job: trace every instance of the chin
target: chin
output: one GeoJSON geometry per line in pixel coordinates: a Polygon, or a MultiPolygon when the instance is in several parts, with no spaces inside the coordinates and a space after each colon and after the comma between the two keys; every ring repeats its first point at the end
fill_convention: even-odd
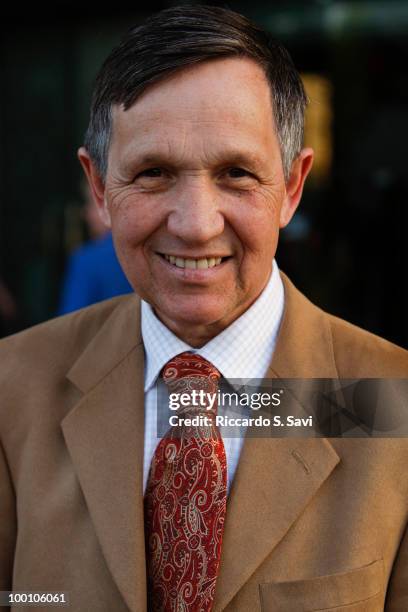
{"type": "Polygon", "coordinates": [[[165,316],[166,320],[171,321],[180,328],[184,326],[195,326],[200,327],[213,325],[227,318],[229,310],[226,308],[220,308],[220,303],[205,303],[195,300],[194,303],[187,304],[180,301],[177,306],[176,310],[173,303],[171,308],[157,310],[161,319],[160,312],[165,316]]]}

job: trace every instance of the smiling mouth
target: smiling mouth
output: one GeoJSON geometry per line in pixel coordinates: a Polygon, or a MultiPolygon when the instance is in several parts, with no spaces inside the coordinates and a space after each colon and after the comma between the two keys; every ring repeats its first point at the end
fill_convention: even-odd
{"type": "Polygon", "coordinates": [[[160,253],[158,254],[165,259],[169,263],[175,266],[180,268],[193,269],[206,269],[215,267],[219,265],[230,258],[229,256],[225,257],[192,258],[186,258],[160,253]]]}

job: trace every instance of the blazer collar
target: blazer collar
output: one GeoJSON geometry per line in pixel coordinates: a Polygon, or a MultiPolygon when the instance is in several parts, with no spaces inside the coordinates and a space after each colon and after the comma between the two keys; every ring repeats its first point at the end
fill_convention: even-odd
{"type": "Polygon", "coordinates": [[[285,274],[281,273],[285,295],[285,308],[277,343],[271,364],[266,377],[295,378],[339,378],[334,356],[332,335],[327,314],[313,304],[300,292],[296,288],[285,274]]]}
{"type": "Polygon", "coordinates": [[[106,376],[136,347],[142,343],[140,318],[141,320],[140,301],[137,295],[133,294],[122,299],[106,321],[97,331],[95,335],[68,372],[66,377],[85,393],[106,376]]]}
{"type": "MultiPolygon", "coordinates": [[[[122,300],[69,371],[68,377],[84,394],[80,401],[62,421],[62,430],[108,566],[121,594],[132,612],[146,611],[146,591],[143,504],[144,386],[144,354],[140,331],[140,303],[137,296],[122,300]]],[[[223,610],[256,569],[273,550],[339,462],[339,457],[327,440],[319,438],[302,439],[262,439],[248,438],[245,442],[229,498],[223,541],[223,549],[214,610],[223,610]]],[[[327,316],[308,301],[282,273],[285,292],[285,310],[273,359],[267,376],[286,378],[337,377],[331,334],[327,316]]]]}

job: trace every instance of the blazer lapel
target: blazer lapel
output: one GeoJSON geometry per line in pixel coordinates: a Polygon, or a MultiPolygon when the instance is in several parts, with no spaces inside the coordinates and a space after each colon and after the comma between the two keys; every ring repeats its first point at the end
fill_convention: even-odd
{"type": "Polygon", "coordinates": [[[120,303],[116,309],[69,372],[68,377],[85,393],[81,400],[62,422],[62,429],[105,559],[119,590],[131,611],[138,612],[145,610],[146,604],[143,505],[144,374],[144,354],[139,331],[138,302],[134,297],[120,303]]]}
{"type": "MultiPolygon", "coordinates": [[[[298,439],[294,438],[256,438],[246,437],[227,505],[221,564],[217,585],[214,610],[218,612],[224,609],[243,585],[281,540],[338,463],[340,459],[328,440],[321,438],[298,439]]],[[[282,275],[285,292],[285,311],[274,356],[266,378],[338,378],[334,360],[331,334],[325,314],[313,305],[282,275]]]]}

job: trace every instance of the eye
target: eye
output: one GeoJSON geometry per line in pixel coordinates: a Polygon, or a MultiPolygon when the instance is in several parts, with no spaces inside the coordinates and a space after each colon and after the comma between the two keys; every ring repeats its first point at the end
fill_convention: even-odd
{"type": "Polygon", "coordinates": [[[251,172],[243,168],[239,167],[232,167],[224,169],[221,179],[223,184],[228,188],[241,191],[244,190],[246,191],[254,189],[258,185],[258,181],[256,176],[251,172]]]}
{"type": "Polygon", "coordinates": [[[145,170],[138,174],[136,178],[142,177],[155,178],[159,178],[163,176],[163,172],[161,168],[156,167],[154,168],[150,168],[145,170]]]}
{"type": "Polygon", "coordinates": [[[136,175],[133,181],[134,185],[140,189],[146,191],[153,191],[160,190],[168,186],[171,182],[171,174],[163,168],[159,167],[151,167],[143,170],[136,175]]]}
{"type": "Polygon", "coordinates": [[[229,168],[227,172],[231,178],[240,178],[250,176],[249,172],[241,168],[237,167],[229,168]]]}

